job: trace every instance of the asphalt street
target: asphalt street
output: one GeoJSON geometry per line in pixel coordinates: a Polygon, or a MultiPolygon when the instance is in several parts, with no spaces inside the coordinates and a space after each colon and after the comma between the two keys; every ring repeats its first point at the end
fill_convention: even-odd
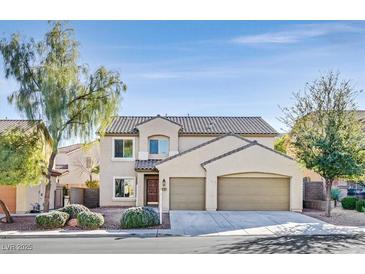
{"type": "Polygon", "coordinates": [[[139,238],[132,237],[120,238],[111,237],[93,238],[34,238],[12,239],[0,238],[0,253],[7,253],[18,254],[22,253],[45,254],[74,254],[78,253],[131,254],[225,254],[233,253],[252,254],[293,253],[301,253],[305,254],[310,253],[316,254],[321,253],[365,253],[365,236],[361,235],[328,235],[324,236],[293,236],[271,237],[239,236],[233,237],[229,236],[199,237],[173,237],[139,238]]]}

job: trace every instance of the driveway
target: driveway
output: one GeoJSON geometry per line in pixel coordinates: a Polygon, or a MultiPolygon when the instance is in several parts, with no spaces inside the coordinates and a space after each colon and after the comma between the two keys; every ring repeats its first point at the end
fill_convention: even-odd
{"type": "Polygon", "coordinates": [[[217,211],[213,212],[203,211],[170,211],[171,234],[178,235],[201,236],[221,236],[258,235],[276,236],[287,235],[318,235],[341,234],[350,234],[364,232],[364,229],[356,227],[348,227],[332,225],[314,218],[299,213],[280,211],[217,211]]]}

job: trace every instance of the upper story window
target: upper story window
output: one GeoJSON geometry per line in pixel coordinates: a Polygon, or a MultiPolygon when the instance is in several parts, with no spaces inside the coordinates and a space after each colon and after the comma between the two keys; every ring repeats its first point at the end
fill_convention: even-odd
{"type": "Polygon", "coordinates": [[[133,159],[134,157],[134,140],[130,138],[117,138],[113,139],[113,158],[118,159],[133,159]]]}
{"type": "Polygon", "coordinates": [[[150,154],[168,155],[169,153],[169,140],[163,139],[150,139],[150,154]]]}

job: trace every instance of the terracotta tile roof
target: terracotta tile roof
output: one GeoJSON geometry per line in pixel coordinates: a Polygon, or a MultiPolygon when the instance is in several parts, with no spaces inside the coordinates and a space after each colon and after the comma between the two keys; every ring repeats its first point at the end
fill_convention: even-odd
{"type": "Polygon", "coordinates": [[[4,120],[0,120],[0,134],[1,134],[13,129],[18,129],[26,131],[32,128],[38,123],[41,121],[37,120],[11,120],[6,119],[4,120]]]}
{"type": "Polygon", "coordinates": [[[151,171],[156,169],[155,166],[161,160],[155,159],[151,159],[147,160],[136,160],[135,163],[135,170],[138,171],[146,171],[150,170],[151,171]]]}
{"type": "MultiPolygon", "coordinates": [[[[277,134],[277,131],[264,120],[260,117],[243,117],[209,116],[162,116],[160,117],[182,126],[181,134],[223,134],[227,133],[242,134],[277,134]]],[[[137,134],[138,132],[136,126],[140,124],[156,117],[157,116],[115,116],[106,130],[106,134],[137,134]]]]}

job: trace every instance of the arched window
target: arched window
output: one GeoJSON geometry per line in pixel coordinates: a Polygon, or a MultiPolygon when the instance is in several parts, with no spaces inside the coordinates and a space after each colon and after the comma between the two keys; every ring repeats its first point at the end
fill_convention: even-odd
{"type": "Polygon", "coordinates": [[[149,154],[154,155],[168,156],[169,152],[169,138],[165,136],[153,136],[149,138],[149,154]]]}

